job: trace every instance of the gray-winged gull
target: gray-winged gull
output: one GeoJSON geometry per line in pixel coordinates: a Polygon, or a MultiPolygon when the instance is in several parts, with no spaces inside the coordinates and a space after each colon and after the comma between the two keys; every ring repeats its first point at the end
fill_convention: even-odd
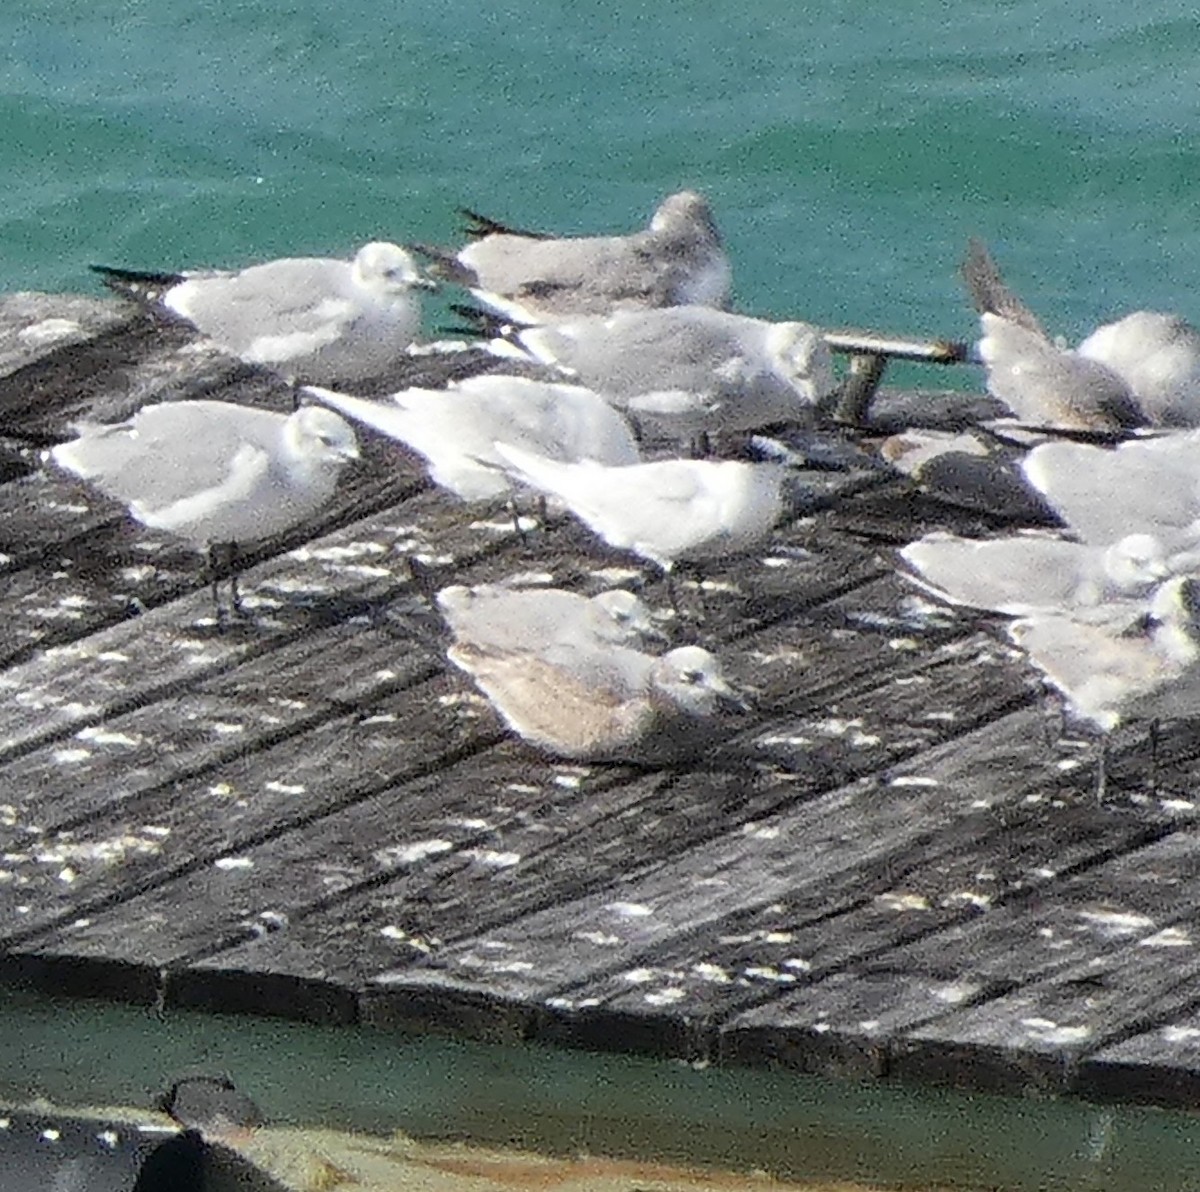
{"type": "Polygon", "coordinates": [[[1104,735],[1098,773],[1098,791],[1103,794],[1106,778],[1107,735],[1121,722],[1134,720],[1189,719],[1200,715],[1200,578],[1179,575],[1160,586],[1148,602],[1138,605],[1112,605],[1108,617],[1083,620],[1062,614],[1045,614],[1017,620],[1010,627],[1010,638],[1064,698],[1070,711],[1104,735]]]}
{"type": "Polygon", "coordinates": [[[1090,608],[1113,601],[1144,596],[1171,574],[1171,563],[1160,542],[1149,534],[1130,534],[1106,548],[1043,535],[1017,535],[981,541],[936,531],[907,545],[899,553],[912,570],[904,576],[939,598],[953,604],[1015,616],[1090,608]]]}
{"type": "Polygon", "coordinates": [[[498,442],[495,449],[533,486],[562,500],[571,512],[613,547],[631,552],[653,562],[669,573],[675,561],[696,561],[733,556],[752,549],[768,537],[785,512],[783,486],[789,470],[781,464],[732,461],[670,460],[622,466],[607,466],[590,461],[562,464],[498,442]]]}
{"type": "Polygon", "coordinates": [[[1027,423],[1075,428],[1108,430],[1137,425],[1187,427],[1200,426],[1200,331],[1178,315],[1141,310],[1095,329],[1074,351],[1051,339],[1029,309],[1005,285],[983,243],[972,239],[962,270],[980,317],[984,334],[978,349],[988,368],[989,390],[1027,423]]]}
{"type": "Polygon", "coordinates": [[[1194,550],[1200,542],[1200,432],[1178,431],[1151,438],[1133,440],[1111,448],[1072,442],[1050,442],[1033,447],[1021,466],[1026,477],[1074,534],[1087,543],[1107,546],[1134,532],[1156,536],[1169,553],[1194,550]]]}
{"type": "Polygon", "coordinates": [[[431,284],[420,276],[408,251],[393,243],[372,242],[361,248],[352,260],[317,258],[283,258],[238,270],[185,273],[148,273],[93,265],[110,288],[188,321],[220,347],[248,363],[267,366],[294,380],[328,384],[366,379],[382,373],[402,355],[420,332],[422,315],[417,290],[431,284]]]}
{"type": "MultiPolygon", "coordinates": [[[[51,460],[126,505],[137,522],[173,534],[208,554],[218,615],[223,615],[216,582],[217,550],[265,540],[304,523],[333,496],[342,467],[359,456],[353,429],[337,414],[319,407],[306,407],[287,415],[216,401],[183,401],[145,407],[126,423],[80,426],[78,438],[51,449],[51,460]]],[[[231,607],[240,612],[235,574],[231,582],[231,607]]]]}
{"type": "Polygon", "coordinates": [[[634,594],[624,589],[611,589],[589,597],[557,588],[514,588],[492,584],[472,586],[454,585],[437,592],[436,603],[454,637],[478,649],[537,652],[569,641],[583,644],[635,646],[653,640],[664,641],[664,635],[656,628],[650,609],[634,594]]]}
{"type": "Polygon", "coordinates": [[[468,287],[480,302],[512,318],[530,323],[583,314],[605,314],[620,308],[645,308],[692,304],[726,307],[730,301],[731,268],[707,200],[691,190],[667,196],[656,210],[647,228],[629,235],[592,237],[553,237],[517,232],[483,219],[478,237],[455,255],[435,248],[413,246],[436,260],[443,276],[468,287]]]}
{"type": "Polygon", "coordinates": [[[685,436],[709,432],[751,430],[778,423],[809,420],[817,403],[834,392],[833,356],[820,329],[801,322],[776,323],[698,306],[678,306],[660,310],[620,311],[608,316],[592,316],[520,330],[514,338],[539,361],[559,367],[621,408],[659,424],[670,433],[685,436]]]}
{"type": "Polygon", "coordinates": [[[1072,429],[1110,431],[1141,424],[1143,417],[1125,380],[1104,364],[1059,346],[1049,337],[1033,314],[1004,286],[994,262],[982,242],[971,239],[962,269],[969,293],[979,313],[983,336],[979,344],[979,354],[986,367],[989,392],[1010,408],[1019,420],[1030,425],[1072,429]]]}

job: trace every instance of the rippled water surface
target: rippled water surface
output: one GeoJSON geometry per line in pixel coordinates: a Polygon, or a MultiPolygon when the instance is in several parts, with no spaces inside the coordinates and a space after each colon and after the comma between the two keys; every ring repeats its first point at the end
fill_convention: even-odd
{"type": "Polygon", "coordinates": [[[1060,0],[886,0],[611,3],[567,6],[552,0],[378,4],[367,0],[189,4],[144,0],[12,0],[0,9],[7,64],[1,94],[0,240],[7,288],[91,286],[82,266],[92,260],[146,267],[238,263],[281,253],[346,252],[369,237],[454,239],[454,208],[463,203],[521,224],[567,230],[626,229],[642,221],[661,195],[686,183],[709,192],[735,259],[738,305],[747,310],[958,336],[972,331],[955,270],[967,234],[988,237],[1012,281],[1055,330],[1071,334],[1132,305],[1191,310],[1191,280],[1200,270],[1195,120],[1200,98],[1200,25],[1167,0],[1065,3],[1060,0]]]}

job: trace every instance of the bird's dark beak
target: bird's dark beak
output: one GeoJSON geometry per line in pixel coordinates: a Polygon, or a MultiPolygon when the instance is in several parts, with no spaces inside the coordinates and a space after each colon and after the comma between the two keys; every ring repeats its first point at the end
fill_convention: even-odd
{"type": "Polygon", "coordinates": [[[718,707],[724,712],[736,714],[748,714],[754,710],[754,706],[747,696],[728,685],[724,685],[716,690],[718,707]]]}

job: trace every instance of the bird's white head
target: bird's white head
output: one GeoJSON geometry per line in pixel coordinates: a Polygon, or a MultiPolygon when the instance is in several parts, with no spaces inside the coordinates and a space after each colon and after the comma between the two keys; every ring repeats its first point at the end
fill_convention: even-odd
{"type": "Polygon", "coordinates": [[[696,717],[709,717],[722,710],[747,711],[748,706],[745,700],[729,683],[723,673],[719,660],[707,650],[697,646],[685,646],[674,649],[661,657],[656,664],[652,673],[655,684],[681,710],[696,717]]]}
{"type": "Polygon", "coordinates": [[[624,589],[611,589],[594,596],[591,601],[600,613],[603,637],[625,643],[633,643],[646,640],[665,641],[664,636],[654,623],[651,611],[639,597],[624,589]]]}
{"type": "Polygon", "coordinates": [[[360,457],[355,433],[349,423],[332,411],[320,406],[302,406],[288,418],[285,434],[288,445],[295,458],[304,460],[311,465],[338,470],[347,463],[360,457]]]}
{"type": "Polygon", "coordinates": [[[832,353],[828,343],[819,329],[803,322],[785,322],[772,325],[767,335],[767,350],[780,375],[810,402],[815,403],[831,395],[835,387],[832,353]]]}
{"type": "Polygon", "coordinates": [[[1133,533],[1122,538],[1107,548],[1103,557],[1103,566],[1108,579],[1123,593],[1133,595],[1143,593],[1169,576],[1170,569],[1166,553],[1160,540],[1153,535],[1146,533],[1133,533]]]}
{"type": "Polygon", "coordinates": [[[360,284],[388,292],[406,292],[415,288],[434,288],[435,284],[420,274],[412,257],[402,246],[389,242],[371,242],[362,247],[354,258],[353,267],[356,279],[360,284]]]}
{"type": "Polygon", "coordinates": [[[688,238],[696,238],[720,244],[720,236],[708,201],[696,191],[685,190],[671,195],[664,199],[655,211],[650,224],[650,230],[657,234],[670,234],[688,238]]]}

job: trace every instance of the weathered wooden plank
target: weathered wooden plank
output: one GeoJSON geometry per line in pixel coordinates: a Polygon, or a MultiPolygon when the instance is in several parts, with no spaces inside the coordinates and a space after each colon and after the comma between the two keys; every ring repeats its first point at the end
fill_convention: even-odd
{"type": "Polygon", "coordinates": [[[1085,1099],[1103,1102],[1126,1101],[1192,1110],[1200,1099],[1200,1015],[1192,1009],[1180,1014],[1172,1014],[1153,1028],[1083,1057],[1076,1069],[1075,1090],[1085,1099]]]}
{"type": "Polygon", "coordinates": [[[385,696],[430,676],[441,665],[438,653],[415,642],[401,644],[391,635],[351,622],[299,640],[153,702],[84,728],[51,746],[20,757],[4,768],[5,805],[14,843],[42,841],[99,819],[110,822],[121,804],[210,770],[235,757],[248,767],[255,752],[327,720],[370,705],[385,696]],[[322,670],[329,678],[313,681],[322,670]]]}
{"type": "Polygon", "coordinates": [[[361,613],[366,605],[381,605],[398,593],[412,591],[405,560],[410,553],[446,564],[494,552],[514,533],[508,522],[464,523],[460,512],[436,495],[426,492],[401,506],[351,524],[308,545],[249,569],[243,579],[244,600],[256,620],[222,633],[215,628],[208,591],[198,591],[136,618],[94,633],[0,672],[0,689],[10,696],[0,708],[0,756],[20,753],[157,698],[294,641],[307,639],[316,627],[361,613]]]}
{"type": "MultiPolygon", "coordinates": [[[[437,695],[446,688],[442,679],[416,697],[404,690],[361,711],[326,720],[308,731],[259,750],[250,763],[238,758],[113,807],[104,821],[90,821],[35,848],[5,857],[11,885],[22,901],[0,905],[0,930],[11,939],[27,938],[63,922],[127,900],[175,876],[211,866],[221,875],[237,874],[242,865],[235,859],[260,842],[301,827],[298,838],[319,873],[323,863],[311,847],[312,823],[409,779],[442,767],[458,755],[478,750],[487,740],[458,734],[437,695]]],[[[86,923],[66,930],[81,955],[90,936],[103,938],[95,953],[125,959],[150,958],[143,939],[126,955],[98,924],[86,923]]],[[[373,817],[365,828],[359,846],[373,856],[385,839],[373,817]]],[[[176,947],[183,930],[176,905],[164,929],[176,947]]],[[[313,874],[292,872],[289,886],[303,894],[313,874]]],[[[221,902],[208,898],[199,903],[201,919],[221,902]]],[[[330,854],[330,867],[337,868],[336,854],[330,854]]]]}
{"type": "Polygon", "coordinates": [[[51,295],[32,292],[18,292],[0,297],[0,382],[7,385],[11,377],[52,355],[123,328],[130,322],[130,310],[115,301],[78,295],[51,295]]]}
{"type": "Polygon", "coordinates": [[[1018,713],[893,768],[884,788],[877,776],[797,802],[681,854],[630,878],[600,895],[538,913],[434,955],[422,970],[381,977],[381,995],[370,999],[372,1013],[387,1018],[390,986],[396,1014],[419,991],[458,987],[462,993],[474,990],[490,1002],[520,1001],[532,1005],[592,978],[632,966],[665,941],[687,935],[744,908],[791,897],[799,887],[818,891],[841,871],[887,861],[906,840],[915,841],[972,812],[981,797],[1000,804],[1009,797],[998,780],[993,749],[1020,750],[1026,744],[1032,713],[1018,713]],[[933,785],[903,783],[906,777],[924,778],[944,768],[947,773],[933,785]]]}
{"type": "MultiPolygon", "coordinates": [[[[1038,807],[1021,802],[999,814],[988,808],[969,813],[925,838],[901,840],[891,852],[827,878],[817,889],[802,885],[769,902],[729,916],[639,956],[632,967],[573,988],[561,999],[569,1011],[555,1028],[567,1038],[579,1031],[602,1032],[610,1016],[627,1024],[641,1020],[648,1036],[664,1028],[678,1039],[690,1037],[696,1050],[711,1046],[715,1026],[763,1002],[765,1007],[722,1028],[719,1056],[739,1062],[779,1062],[773,1053],[783,1047],[804,1071],[818,1071],[829,1058],[829,1027],[804,1015],[828,1003],[819,988],[832,974],[867,965],[864,983],[873,990],[894,977],[897,997],[903,1000],[907,973],[900,961],[911,941],[927,939],[946,925],[976,916],[979,906],[1028,895],[1030,888],[1049,890],[1063,869],[1090,864],[1167,831],[1168,819],[1096,814],[1088,808],[1068,822],[1038,814],[1038,807]],[[754,1027],[750,1042],[741,1035],[743,1020],[754,1027]],[[877,965],[886,970],[879,982],[871,970],[877,965]]],[[[918,988],[972,982],[977,990],[1008,988],[1003,975],[969,976],[917,970],[918,988]]],[[[1009,773],[1009,781],[1028,783],[1030,775],[1009,773]]],[[[931,1017],[922,1000],[922,1017],[931,1017]]]]}
{"type": "Polygon", "coordinates": [[[870,424],[874,432],[890,434],[913,428],[952,431],[968,429],[990,419],[1007,416],[1009,412],[1000,402],[984,393],[961,390],[902,389],[883,387],[871,399],[870,424]]]}
{"type": "MultiPolygon", "coordinates": [[[[204,792],[220,785],[225,767],[215,764],[218,756],[201,752],[203,787],[182,782],[175,775],[159,794],[157,787],[148,787],[148,797],[126,797],[107,806],[102,817],[106,840],[136,836],[136,825],[150,819],[159,831],[170,825],[172,840],[182,835],[190,845],[208,829],[188,821],[186,826],[171,823],[182,814],[175,808],[182,794],[184,805],[191,799],[203,800],[204,792]],[[172,806],[162,806],[165,797],[172,806]]],[[[652,819],[653,830],[643,826],[639,846],[648,858],[680,839],[695,839],[697,832],[720,830],[722,819],[715,815],[714,779],[689,775],[694,787],[683,820],[672,807],[672,817],[664,820],[661,810],[652,819]]],[[[142,889],[172,877],[172,869],[190,873],[194,863],[188,854],[165,865],[134,864],[129,873],[103,874],[90,886],[85,878],[77,877],[72,882],[71,896],[87,902],[118,899],[117,889],[127,883],[131,889],[142,889]]],[[[594,833],[588,841],[588,847],[578,860],[591,871],[618,872],[628,861],[627,825],[600,791],[601,804],[590,809],[587,820],[604,827],[607,857],[601,865],[594,833]]],[[[55,901],[54,872],[30,873],[15,863],[13,868],[30,908],[18,920],[23,937],[66,914],[63,904],[55,901]]],[[[549,851],[544,874],[540,865],[530,870],[525,882],[524,897],[536,899],[537,907],[561,893],[579,893],[579,877],[571,861],[549,851]]],[[[821,695],[797,686],[789,676],[794,667],[794,654],[778,649],[768,632],[763,649],[756,650],[756,666],[766,677],[773,671],[779,676],[774,686],[810,703],[821,695]]],[[[319,812],[305,803],[304,833],[307,847],[317,856],[345,849],[344,837],[353,839],[354,831],[347,827],[335,840],[326,839],[326,832],[336,831],[330,823],[317,830],[311,821],[319,812]]],[[[529,827],[523,813],[507,826],[514,835],[526,837],[521,847],[545,848],[547,832],[561,835],[565,827],[572,842],[580,840],[580,824],[578,815],[568,825],[529,827]]],[[[432,909],[440,910],[442,922],[468,922],[471,903],[478,891],[472,887],[439,899],[432,909]]],[[[893,665],[912,666],[905,654],[894,650],[876,634],[867,634],[874,654],[859,661],[859,673],[872,672],[882,658],[893,665]]],[[[726,777],[734,817],[756,814],[755,799],[744,794],[746,776],[737,773],[726,777]]],[[[438,732],[436,739],[440,742],[445,736],[462,740],[465,733],[482,734],[483,743],[495,738],[497,727],[490,713],[487,717],[471,716],[453,733],[438,732]]],[[[133,919],[120,933],[130,941],[142,934],[142,924],[165,918],[145,912],[145,898],[129,911],[133,919]]],[[[402,714],[406,726],[428,714],[434,699],[422,689],[411,692],[411,706],[402,714]]],[[[659,791],[657,779],[648,779],[632,788],[635,807],[649,785],[652,799],[665,798],[667,807],[679,802],[677,788],[659,791]]],[[[479,789],[492,790],[497,784],[494,774],[480,778],[468,776],[463,780],[471,798],[477,798],[479,789]]],[[[260,898],[269,898],[276,887],[265,877],[266,863],[256,865],[254,891],[260,898]]],[[[237,765],[245,781],[256,775],[261,763],[239,755],[237,765]]],[[[179,905],[192,905],[195,898],[164,890],[161,901],[169,902],[173,897],[179,905]]],[[[53,841],[47,841],[40,855],[49,857],[52,868],[59,860],[53,841]]],[[[517,753],[518,776],[528,775],[532,759],[517,753]]],[[[63,846],[76,853],[84,845],[77,831],[63,846]]],[[[287,870],[276,880],[285,885],[292,884],[293,859],[289,859],[287,870]]],[[[768,793],[761,810],[771,809],[779,801],[780,792],[768,793]]],[[[373,839],[376,831],[372,822],[359,827],[364,839],[373,839]]],[[[369,812],[356,810],[346,813],[346,823],[357,822],[358,816],[369,812]]],[[[65,814],[63,796],[54,799],[60,818],[65,814]]],[[[824,633],[815,634],[814,645],[824,646],[828,639],[824,633]]],[[[138,955],[149,955],[148,944],[137,945],[138,955]]],[[[457,715],[453,709],[474,705],[453,701],[450,714],[457,715]]],[[[273,724],[264,739],[269,742],[278,731],[273,724]]],[[[269,761],[266,772],[273,775],[280,767],[269,761]]],[[[774,635],[791,633],[791,627],[779,626],[774,635]]],[[[87,832],[90,824],[80,818],[80,832],[87,832]]],[[[517,911],[510,906],[503,911],[509,918],[517,911]]],[[[913,743],[905,741],[898,747],[911,750],[913,743]]],[[[493,852],[511,852],[511,849],[493,847],[493,852]]],[[[307,720],[300,720],[299,728],[307,728],[307,720]]],[[[267,785],[280,781],[268,776],[267,785]]],[[[289,742],[287,748],[292,751],[298,746],[289,742]]],[[[273,756],[279,750],[269,750],[267,756],[273,756]]],[[[207,814],[201,806],[200,818],[207,814]]],[[[121,722],[121,735],[127,735],[121,722]]],[[[125,914],[122,907],[115,914],[125,914]]],[[[398,705],[394,714],[401,715],[398,705]]]]}
{"type": "MultiPolygon", "coordinates": [[[[1077,1091],[1076,1071],[1083,1056],[1193,1008],[1200,968],[1190,925],[1200,882],[1200,831],[1181,830],[1058,885],[1052,903],[1002,908],[997,914],[952,932],[939,950],[943,973],[957,958],[964,977],[996,970],[1003,955],[1014,991],[981,1006],[950,1014],[897,1040],[892,1072],[904,1078],[961,1085],[966,1072],[973,1087],[1062,1094],[1077,1091]]],[[[914,956],[908,971],[919,969],[919,956],[914,956]]]]}
{"type": "Polygon", "coordinates": [[[721,1062],[861,1080],[885,1078],[889,1073],[890,1045],[896,1035],[945,1015],[949,1007],[974,1004],[994,993],[988,981],[948,980],[920,973],[870,972],[837,972],[736,1015],[721,1031],[718,1057],[721,1062]]]}

